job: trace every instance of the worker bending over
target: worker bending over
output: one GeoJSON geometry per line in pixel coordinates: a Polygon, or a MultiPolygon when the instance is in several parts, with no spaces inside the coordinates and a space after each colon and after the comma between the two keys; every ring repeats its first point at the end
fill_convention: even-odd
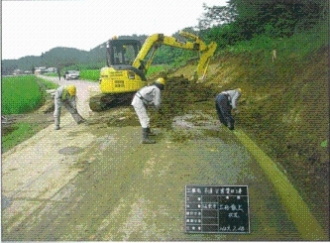
{"type": "Polygon", "coordinates": [[[150,128],[150,119],[147,113],[147,108],[150,106],[154,106],[158,110],[160,106],[161,102],[161,90],[163,90],[165,86],[165,78],[158,78],[152,85],[141,88],[134,96],[131,104],[134,108],[137,115],[142,128],[142,144],[153,144],[156,142],[148,137],[152,134],[150,128]]]}
{"type": "Polygon", "coordinates": [[[220,122],[223,124],[231,130],[233,130],[235,121],[231,113],[233,111],[231,110],[236,111],[237,109],[237,102],[238,100],[241,96],[241,90],[242,89],[238,88],[234,90],[223,91],[216,96],[215,103],[216,109],[220,122]]]}
{"type": "Polygon", "coordinates": [[[60,122],[61,108],[64,104],[64,106],[71,114],[73,118],[76,122],[78,124],[82,123],[85,121],[80,115],[77,110],[76,103],[76,88],[73,84],[68,86],[62,86],[57,89],[55,93],[54,103],[55,105],[54,115],[55,125],[55,130],[59,130],[60,128],[60,122]]]}

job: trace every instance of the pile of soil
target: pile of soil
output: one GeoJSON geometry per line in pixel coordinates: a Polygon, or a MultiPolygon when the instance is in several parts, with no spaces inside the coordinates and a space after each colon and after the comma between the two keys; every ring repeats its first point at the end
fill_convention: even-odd
{"type": "MultiPolygon", "coordinates": [[[[176,76],[168,77],[166,81],[166,86],[162,94],[162,98],[161,109],[157,113],[151,114],[151,118],[155,123],[156,127],[171,129],[172,124],[171,123],[176,116],[183,115],[187,113],[192,110],[196,110],[198,106],[208,107],[204,109],[209,111],[209,106],[213,102],[216,92],[202,84],[189,80],[185,77],[181,75],[182,76],[176,76]]],[[[214,112],[213,110],[210,112],[214,112]]]]}

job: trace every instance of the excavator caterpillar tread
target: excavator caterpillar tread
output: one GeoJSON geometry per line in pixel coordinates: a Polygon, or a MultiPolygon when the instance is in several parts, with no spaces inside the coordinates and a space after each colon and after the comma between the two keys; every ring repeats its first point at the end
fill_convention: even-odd
{"type": "Polygon", "coordinates": [[[103,111],[112,108],[125,105],[130,105],[131,102],[133,97],[134,93],[126,93],[124,94],[101,94],[90,97],[89,104],[91,110],[97,112],[103,111]]]}

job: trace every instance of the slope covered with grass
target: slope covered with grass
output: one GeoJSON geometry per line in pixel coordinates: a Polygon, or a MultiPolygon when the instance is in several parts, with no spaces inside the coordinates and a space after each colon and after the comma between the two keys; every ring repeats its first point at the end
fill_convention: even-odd
{"type": "Polygon", "coordinates": [[[242,42],[221,51],[215,59],[210,69],[211,73],[207,84],[210,88],[219,92],[223,90],[239,87],[243,90],[243,95],[239,103],[240,112],[236,117],[238,126],[242,129],[263,148],[266,153],[276,161],[315,212],[327,228],[328,218],[323,215],[329,208],[329,110],[328,86],[329,76],[329,51],[328,26],[321,25],[308,32],[294,35],[289,38],[272,39],[265,36],[258,36],[250,41],[242,42]]]}

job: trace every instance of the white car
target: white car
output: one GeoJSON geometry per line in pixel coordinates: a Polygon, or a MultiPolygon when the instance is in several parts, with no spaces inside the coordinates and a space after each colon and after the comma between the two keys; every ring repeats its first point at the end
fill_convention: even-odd
{"type": "Polygon", "coordinates": [[[66,71],[64,77],[66,80],[75,79],[79,79],[80,75],[80,72],[75,70],[68,70],[70,71],[66,71]]]}

